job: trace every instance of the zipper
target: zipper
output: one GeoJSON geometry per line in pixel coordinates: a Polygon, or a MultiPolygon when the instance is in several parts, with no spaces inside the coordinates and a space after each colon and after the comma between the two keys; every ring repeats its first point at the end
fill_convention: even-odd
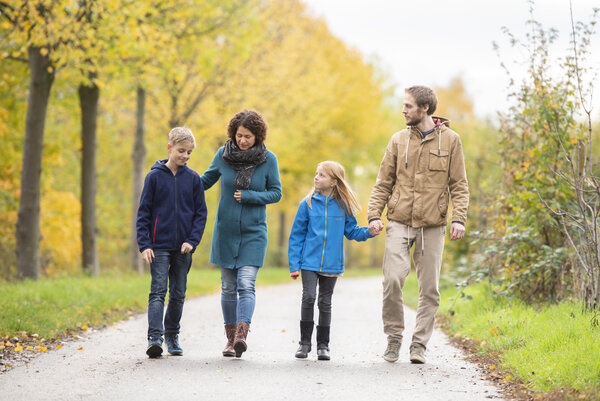
{"type": "Polygon", "coordinates": [[[324,255],[326,242],[327,232],[327,217],[328,201],[328,197],[326,197],[325,208],[325,231],[323,243],[323,247],[322,254],[320,270],[322,273],[323,267],[324,255]]]}
{"type": "Polygon", "coordinates": [[[157,227],[158,215],[155,219],[154,227],[153,232],[153,238],[152,243],[154,244],[156,241],[156,231],[157,227]]]}
{"type": "Polygon", "coordinates": [[[177,178],[178,177],[174,176],[174,181],[175,207],[175,232],[176,244],[180,243],[179,242],[178,237],[178,204],[177,183],[177,178]]]}

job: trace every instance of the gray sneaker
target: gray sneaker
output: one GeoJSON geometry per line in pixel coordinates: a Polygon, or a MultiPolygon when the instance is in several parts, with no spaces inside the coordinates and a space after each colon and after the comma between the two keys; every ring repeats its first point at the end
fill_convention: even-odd
{"type": "Polygon", "coordinates": [[[410,347],[410,359],[411,363],[419,364],[423,364],[425,363],[425,359],[424,355],[425,351],[425,347],[422,345],[417,343],[413,343],[410,347]]]}
{"type": "Polygon", "coordinates": [[[384,359],[389,362],[396,362],[399,358],[399,350],[401,346],[401,339],[395,338],[389,338],[388,341],[387,347],[383,356],[383,360],[384,359]]]}

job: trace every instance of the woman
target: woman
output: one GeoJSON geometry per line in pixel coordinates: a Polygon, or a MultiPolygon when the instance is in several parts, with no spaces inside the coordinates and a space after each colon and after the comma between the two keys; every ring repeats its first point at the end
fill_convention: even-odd
{"type": "Polygon", "coordinates": [[[247,348],[246,339],[255,305],[255,283],[258,269],[263,265],[267,244],[266,204],[275,203],[281,199],[281,185],[276,155],[266,149],[264,143],[267,132],[267,126],[261,115],[253,110],[245,110],[233,116],[228,126],[228,141],[217,152],[209,168],[201,177],[205,190],[211,188],[221,176],[221,193],[214,228],[210,261],[220,267],[222,284],[221,303],[227,339],[227,344],[222,354],[227,357],[240,357],[247,348]]]}

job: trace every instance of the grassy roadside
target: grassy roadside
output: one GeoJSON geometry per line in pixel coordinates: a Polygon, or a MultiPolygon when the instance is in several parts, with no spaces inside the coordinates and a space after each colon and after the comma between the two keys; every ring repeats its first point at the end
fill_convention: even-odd
{"type": "MultiPolygon", "coordinates": [[[[526,305],[518,301],[499,297],[492,297],[489,286],[483,283],[467,287],[462,291],[457,291],[451,283],[440,283],[442,299],[439,315],[443,318],[445,328],[450,336],[468,342],[470,350],[488,361],[487,370],[493,375],[498,371],[504,383],[522,385],[531,393],[526,396],[536,399],[567,400],[600,400],[600,313],[584,313],[579,303],[569,302],[541,307],[526,305]],[[499,365],[492,364],[495,359],[499,365]]],[[[415,306],[418,296],[416,277],[414,273],[408,278],[404,293],[406,302],[415,306]]]]}
{"type": "MultiPolygon", "coordinates": [[[[84,276],[63,278],[52,280],[27,281],[16,283],[0,283],[0,334],[3,339],[29,337],[36,334],[38,338],[52,339],[94,327],[101,327],[126,318],[133,314],[140,313],[146,310],[151,275],[124,274],[111,273],[94,278],[84,276]]],[[[220,274],[218,269],[193,269],[188,274],[188,285],[187,296],[191,297],[209,294],[220,290],[220,274]]],[[[286,269],[263,268],[256,281],[258,286],[280,283],[290,279],[286,269]]]]}

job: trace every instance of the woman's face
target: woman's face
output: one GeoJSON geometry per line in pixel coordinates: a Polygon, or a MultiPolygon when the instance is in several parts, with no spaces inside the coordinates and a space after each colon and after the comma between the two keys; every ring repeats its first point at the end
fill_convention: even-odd
{"type": "Polygon", "coordinates": [[[255,144],[256,140],[256,136],[249,130],[242,126],[239,126],[236,133],[235,138],[237,146],[243,151],[250,149],[255,144]]]}

